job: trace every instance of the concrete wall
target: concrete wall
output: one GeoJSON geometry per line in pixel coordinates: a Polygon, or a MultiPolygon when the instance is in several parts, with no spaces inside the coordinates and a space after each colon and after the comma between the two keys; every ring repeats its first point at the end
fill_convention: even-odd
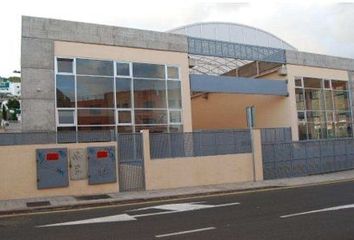
{"type": "Polygon", "coordinates": [[[149,136],[147,131],[143,131],[144,143],[144,156],[146,189],[150,190],[197,186],[205,185],[229,183],[243,182],[257,180],[263,180],[262,156],[261,149],[260,131],[255,129],[254,134],[255,164],[253,164],[253,160],[252,153],[220,155],[197,157],[174,158],[160,159],[150,159],[149,144],[149,136]]]}
{"type": "MultiPolygon", "coordinates": [[[[187,53],[187,37],[174,34],[125,28],[84,23],[67,21],[23,16],[22,21],[21,56],[22,88],[22,131],[55,131],[55,116],[54,55],[54,41],[62,41],[75,42],[114,46],[118,46],[176,52],[187,53]]],[[[149,58],[154,59],[153,54],[149,58]]]]}
{"type": "Polygon", "coordinates": [[[354,59],[345,58],[325,55],[303,52],[298,51],[286,50],[286,63],[289,64],[307,66],[326,68],[344,70],[354,70],[354,59]]]}
{"type": "Polygon", "coordinates": [[[69,149],[72,148],[85,148],[88,146],[113,146],[117,147],[115,142],[110,142],[108,143],[94,143],[68,144],[28,145],[6,146],[0,146],[0,200],[51,196],[70,195],[81,195],[96,194],[116,192],[119,190],[118,182],[114,183],[94,185],[88,185],[88,179],[71,181],[69,177],[69,186],[62,188],[44,189],[38,190],[37,187],[36,162],[36,149],[41,148],[48,148],[65,147],[69,149]]]}

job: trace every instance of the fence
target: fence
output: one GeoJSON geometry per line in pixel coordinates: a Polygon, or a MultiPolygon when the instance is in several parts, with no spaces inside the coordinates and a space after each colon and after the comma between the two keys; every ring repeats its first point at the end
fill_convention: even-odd
{"type": "Polygon", "coordinates": [[[291,142],[292,140],[291,128],[263,128],[265,129],[261,129],[261,135],[262,143],[272,143],[287,142],[291,142]]]}
{"type": "Polygon", "coordinates": [[[120,191],[134,191],[145,190],[144,169],[143,143],[143,142],[141,133],[133,133],[131,134],[119,134],[117,139],[119,156],[118,157],[119,183],[120,191]]]}
{"type": "Polygon", "coordinates": [[[150,151],[152,159],[166,158],[187,157],[221,155],[225,154],[248,153],[252,152],[250,130],[226,130],[224,131],[208,131],[184,133],[154,133],[150,134],[150,151]]]}
{"type": "Polygon", "coordinates": [[[325,140],[307,141],[268,143],[263,143],[262,146],[263,162],[264,178],[269,179],[284,178],[311,175],[343,170],[348,170],[354,168],[354,138],[349,138],[347,139],[335,139],[325,140]]]}

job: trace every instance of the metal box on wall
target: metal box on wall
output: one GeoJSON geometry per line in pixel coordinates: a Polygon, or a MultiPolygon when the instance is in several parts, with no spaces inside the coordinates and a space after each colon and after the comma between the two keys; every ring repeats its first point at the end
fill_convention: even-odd
{"type": "Polygon", "coordinates": [[[68,170],[67,149],[65,148],[54,148],[50,149],[36,149],[37,175],[37,188],[40,189],[53,188],[62,187],[66,187],[69,185],[68,174],[68,170]]]}
{"type": "Polygon", "coordinates": [[[88,183],[91,185],[95,184],[112,183],[117,181],[116,166],[116,161],[115,146],[108,146],[106,147],[87,147],[88,159],[88,183]]]}

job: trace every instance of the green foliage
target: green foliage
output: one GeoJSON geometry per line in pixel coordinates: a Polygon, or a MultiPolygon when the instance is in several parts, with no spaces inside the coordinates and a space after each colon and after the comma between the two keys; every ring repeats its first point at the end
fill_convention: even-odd
{"type": "Polygon", "coordinates": [[[21,78],[16,76],[12,76],[7,79],[11,82],[15,82],[13,83],[17,82],[15,83],[21,82],[21,78]]]}
{"type": "Polygon", "coordinates": [[[13,110],[18,109],[20,108],[20,104],[18,100],[16,99],[9,99],[7,105],[7,107],[10,109],[15,109],[13,110]]]}
{"type": "Polygon", "coordinates": [[[7,111],[5,105],[3,105],[2,110],[2,118],[5,120],[7,120],[7,111]]]}

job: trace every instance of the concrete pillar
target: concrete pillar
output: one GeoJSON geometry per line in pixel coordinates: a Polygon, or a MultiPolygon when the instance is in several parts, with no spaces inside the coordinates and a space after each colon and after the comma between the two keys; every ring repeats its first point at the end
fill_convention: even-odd
{"type": "Polygon", "coordinates": [[[149,130],[141,130],[143,146],[144,167],[144,172],[145,188],[146,190],[150,190],[151,189],[150,182],[151,177],[150,174],[151,156],[150,158],[150,145],[149,130]]]}
{"type": "Polygon", "coordinates": [[[254,160],[254,180],[257,181],[262,181],[263,179],[263,168],[262,151],[261,134],[261,130],[259,129],[253,129],[252,132],[253,155],[254,157],[253,162],[254,160]]]}

